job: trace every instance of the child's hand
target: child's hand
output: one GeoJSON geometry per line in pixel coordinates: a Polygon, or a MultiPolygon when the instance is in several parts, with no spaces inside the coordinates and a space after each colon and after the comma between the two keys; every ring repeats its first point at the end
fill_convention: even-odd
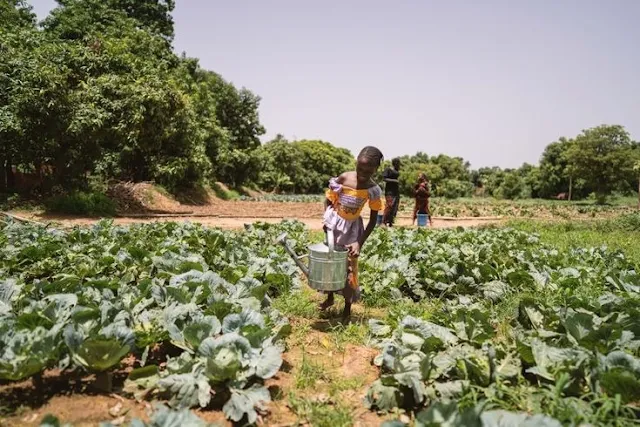
{"type": "Polygon", "coordinates": [[[358,257],[360,253],[360,244],[357,242],[345,246],[348,250],[350,256],[354,257],[358,257]]]}

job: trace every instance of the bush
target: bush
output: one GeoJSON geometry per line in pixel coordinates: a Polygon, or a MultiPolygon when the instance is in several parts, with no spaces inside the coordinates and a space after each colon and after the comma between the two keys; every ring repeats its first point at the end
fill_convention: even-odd
{"type": "Polygon", "coordinates": [[[473,184],[469,182],[457,180],[445,180],[437,187],[436,192],[437,195],[449,199],[454,199],[458,198],[471,197],[473,193],[473,184]]]}
{"type": "Polygon", "coordinates": [[[45,206],[48,212],[54,213],[95,216],[114,216],[116,213],[116,205],[114,201],[102,193],[89,192],[74,192],[72,193],[56,196],[48,200],[45,206]]]}
{"type": "Polygon", "coordinates": [[[240,195],[237,191],[229,189],[224,188],[217,182],[210,185],[212,189],[218,198],[226,201],[240,199],[240,195]]]}

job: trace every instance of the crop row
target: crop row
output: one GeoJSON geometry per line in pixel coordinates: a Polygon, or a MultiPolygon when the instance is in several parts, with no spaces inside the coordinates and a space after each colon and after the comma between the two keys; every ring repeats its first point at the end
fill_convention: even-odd
{"type": "MultiPolygon", "coordinates": [[[[640,397],[640,275],[622,253],[600,248],[579,248],[562,251],[542,244],[535,235],[508,229],[449,230],[405,229],[378,229],[370,238],[361,258],[360,274],[365,305],[385,308],[386,317],[369,322],[370,335],[381,351],[376,361],[381,377],[372,385],[363,404],[379,412],[402,410],[415,414],[417,426],[447,421],[451,425],[498,425],[503,422],[537,425],[579,424],[626,425],[637,417],[640,397]],[[530,418],[526,413],[545,414],[530,418]]],[[[273,238],[286,230],[296,251],[302,253],[310,239],[302,224],[286,221],[278,225],[256,224],[241,232],[223,231],[192,224],[160,223],[118,228],[105,221],[91,228],[78,228],[68,231],[11,223],[0,226],[0,379],[15,381],[38,376],[47,368],[76,369],[95,373],[108,389],[110,374],[130,354],[136,359],[123,390],[139,399],[165,398],[173,409],[210,406],[212,395],[222,396],[228,419],[254,422],[271,397],[263,382],[277,373],[282,363],[283,341],[290,331],[288,320],[270,306],[273,297],[295,291],[303,285],[299,271],[281,248],[272,244],[273,238]],[[166,363],[158,364],[157,348],[171,348],[166,363]]]]}

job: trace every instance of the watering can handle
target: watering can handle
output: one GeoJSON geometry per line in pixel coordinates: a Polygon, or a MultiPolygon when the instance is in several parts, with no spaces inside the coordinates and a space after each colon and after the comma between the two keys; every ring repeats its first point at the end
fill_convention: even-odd
{"type": "Polygon", "coordinates": [[[333,230],[329,228],[327,230],[327,240],[329,249],[329,253],[333,253],[335,248],[335,243],[333,230]]]}

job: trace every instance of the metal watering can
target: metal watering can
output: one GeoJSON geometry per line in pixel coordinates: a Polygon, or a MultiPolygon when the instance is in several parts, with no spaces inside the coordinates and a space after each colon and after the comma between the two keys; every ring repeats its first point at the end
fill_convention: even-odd
{"type": "Polygon", "coordinates": [[[292,258],[308,279],[309,284],[311,288],[321,291],[338,291],[344,289],[348,271],[348,251],[345,249],[336,249],[333,230],[327,230],[327,244],[321,243],[308,246],[309,253],[305,255],[299,256],[287,245],[285,232],[276,238],[275,242],[281,244],[292,258]],[[306,265],[300,260],[309,257],[308,265],[306,265]]]}

